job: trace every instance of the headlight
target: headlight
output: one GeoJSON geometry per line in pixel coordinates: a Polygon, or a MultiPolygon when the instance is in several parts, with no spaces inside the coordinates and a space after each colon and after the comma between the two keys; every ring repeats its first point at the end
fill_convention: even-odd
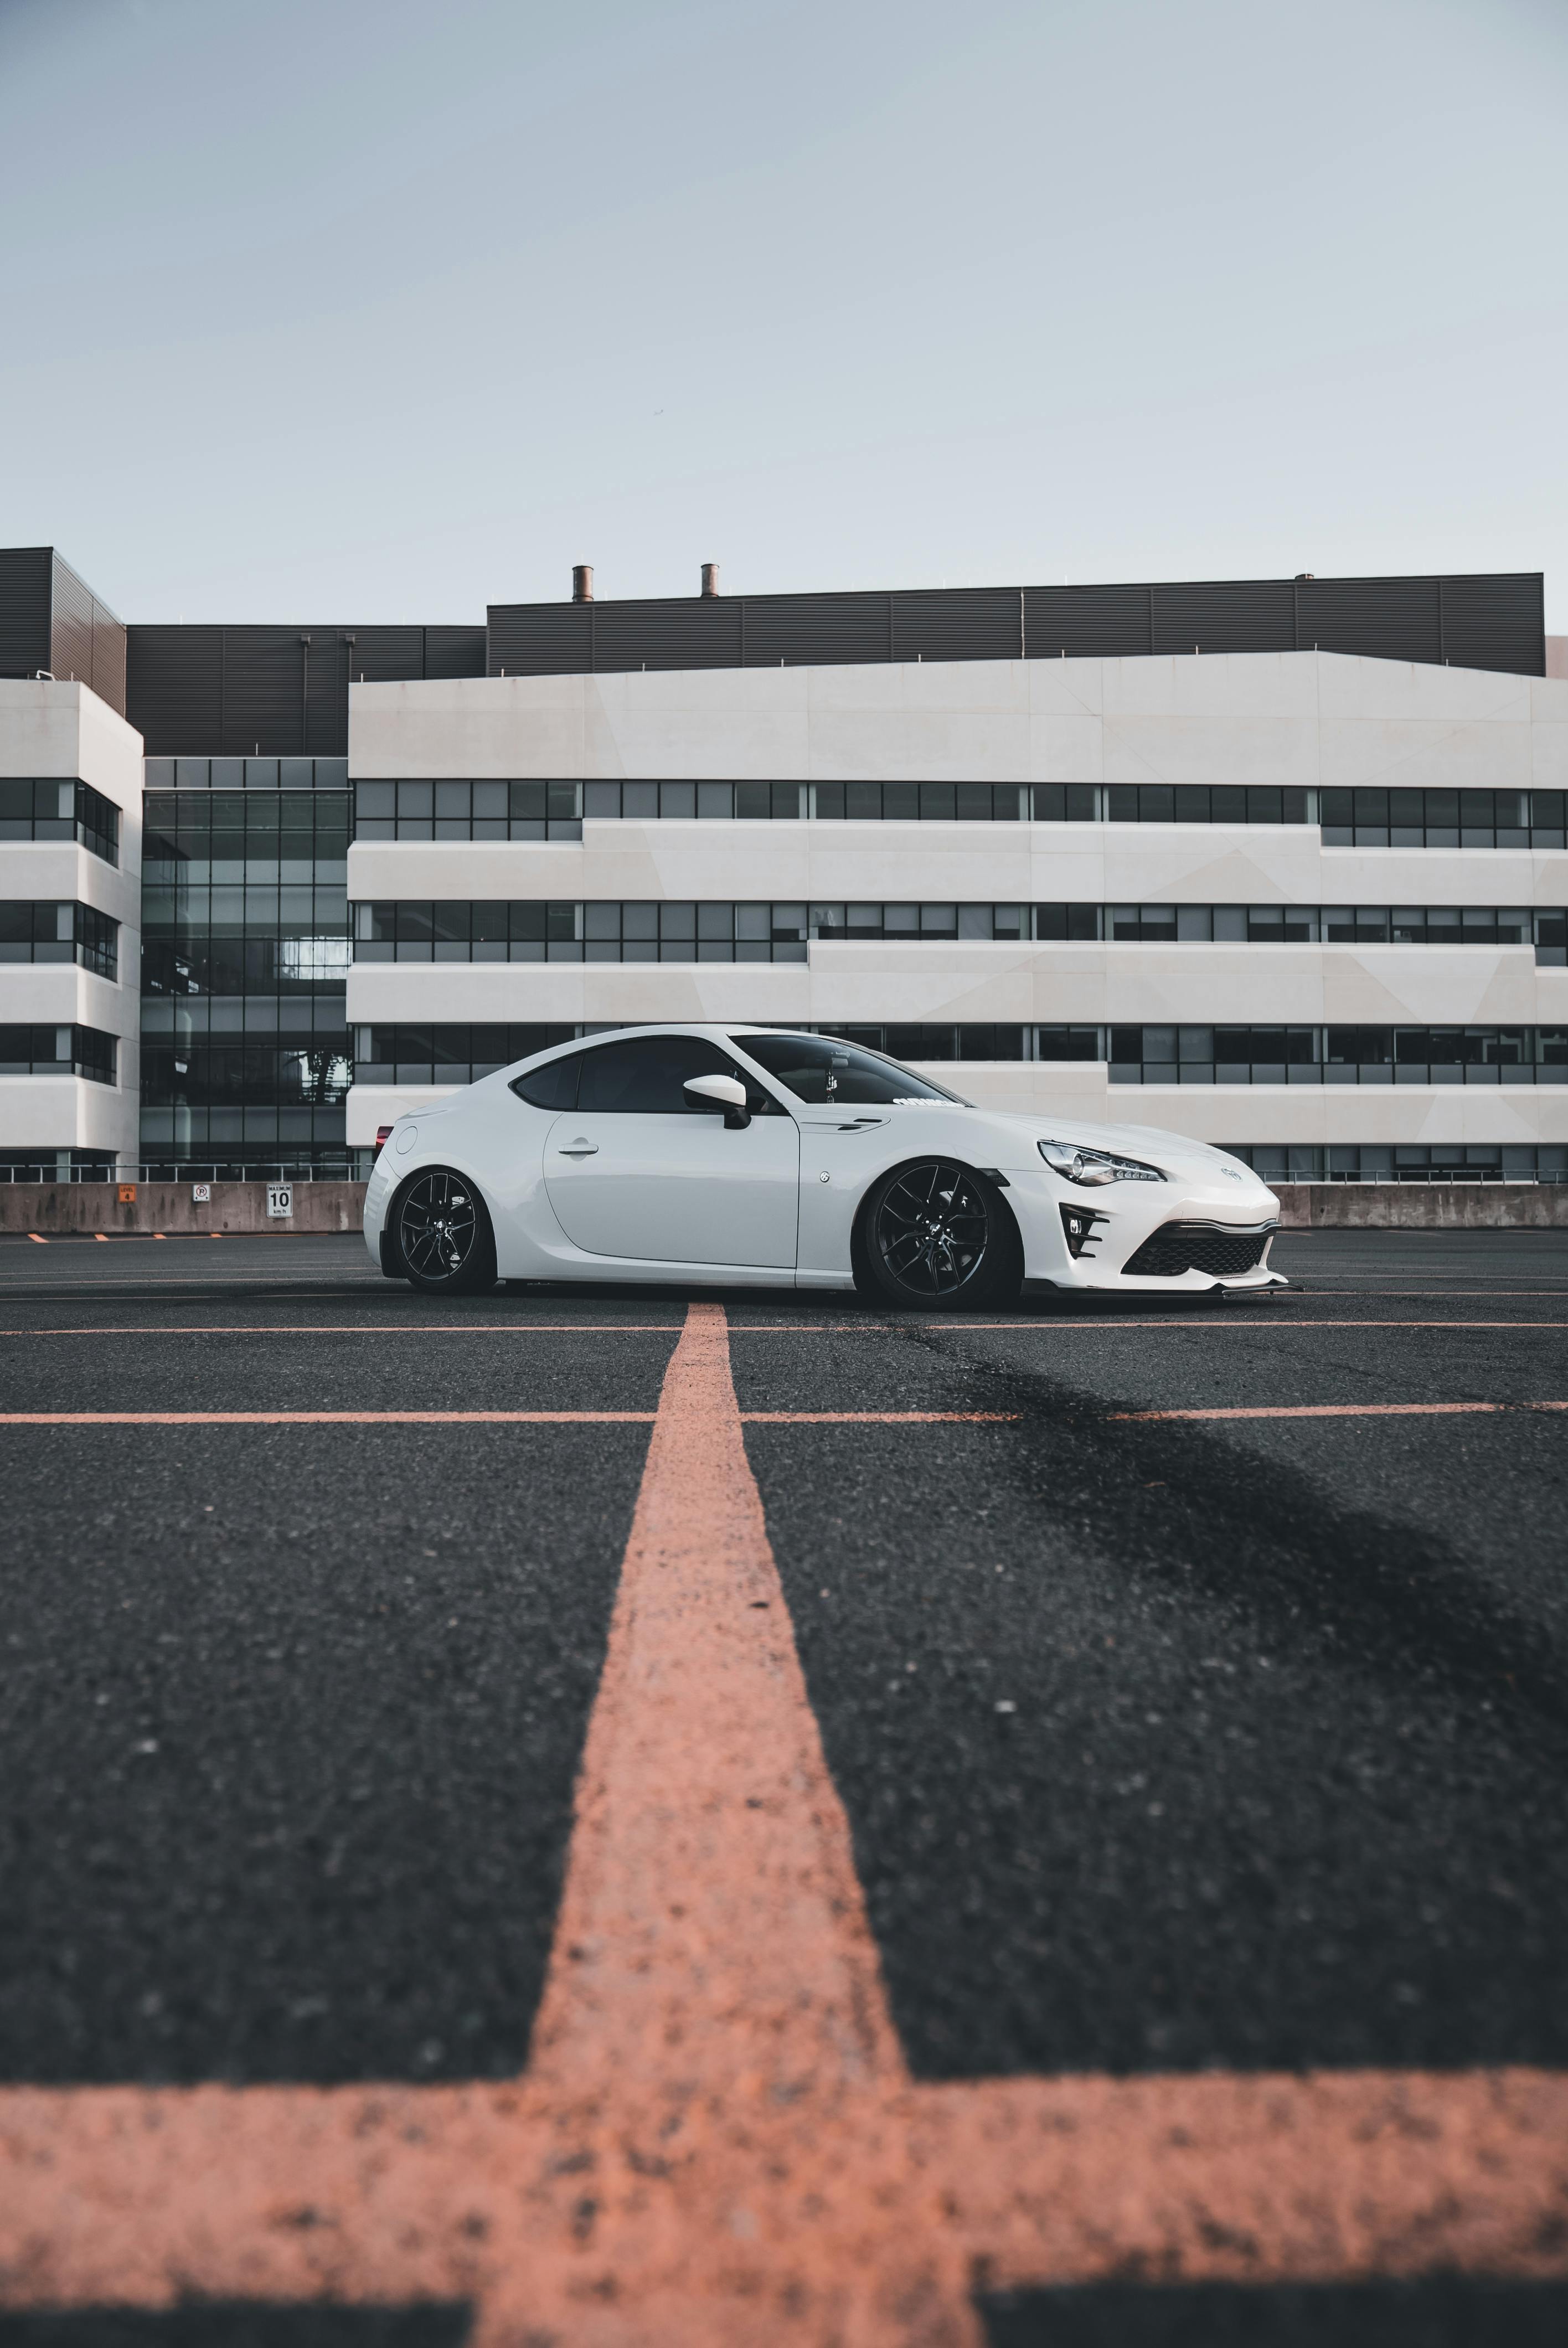
{"type": "Polygon", "coordinates": [[[1094,1187],[1119,1181],[1163,1181],[1166,1178],[1161,1170],[1151,1165],[1114,1154],[1042,1138],[1038,1145],[1041,1156],[1055,1172],[1081,1186],[1094,1187]]]}

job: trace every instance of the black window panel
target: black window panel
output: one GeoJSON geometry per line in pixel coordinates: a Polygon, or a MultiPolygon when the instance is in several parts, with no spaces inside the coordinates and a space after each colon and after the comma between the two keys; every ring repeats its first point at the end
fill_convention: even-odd
{"type": "Polygon", "coordinates": [[[430,933],[436,942],[467,943],[471,934],[469,904],[466,901],[437,901],[431,909],[430,933]]]}
{"type": "Polygon", "coordinates": [[[950,784],[926,782],[919,786],[921,819],[926,820],[955,820],[957,805],[955,787],[950,784]]]}
{"type": "Polygon", "coordinates": [[[1039,1059],[1050,1061],[1096,1062],[1102,1056],[1100,1029],[1087,1026],[1045,1025],[1036,1029],[1036,1047],[1039,1059]]]}
{"type": "Polygon", "coordinates": [[[687,1078],[698,1076],[735,1073],[733,1060],[706,1038],[682,1035],[658,1035],[631,1038],[584,1053],[577,1107],[582,1113],[638,1114],[705,1113],[694,1109],[682,1089],[687,1078]]]}

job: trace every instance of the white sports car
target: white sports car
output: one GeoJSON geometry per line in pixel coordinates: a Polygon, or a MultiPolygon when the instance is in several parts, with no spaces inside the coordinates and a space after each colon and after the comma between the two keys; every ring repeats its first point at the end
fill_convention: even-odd
{"type": "Polygon", "coordinates": [[[1069,1119],[980,1108],[880,1054],[826,1036],[747,1026],[684,1025],[629,1028],[535,1055],[397,1121],[386,1135],[367,1189],[364,1229],[383,1272],[434,1294],[479,1291],[501,1279],[697,1282],[860,1291],[876,1302],[930,1309],[993,1305],[1016,1296],[1023,1282],[1061,1290],[1178,1293],[1286,1285],[1266,1265],[1279,1201],[1248,1168],[1217,1149],[1155,1128],[1092,1127],[1069,1119]]]}

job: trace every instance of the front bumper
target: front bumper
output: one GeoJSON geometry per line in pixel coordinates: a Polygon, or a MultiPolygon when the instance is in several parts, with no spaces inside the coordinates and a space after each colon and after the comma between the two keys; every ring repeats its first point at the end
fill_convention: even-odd
{"type": "Polygon", "coordinates": [[[1071,1183],[1043,1167],[1037,1177],[1032,1169],[1009,1175],[1007,1194],[1023,1236],[1026,1280],[1063,1289],[1129,1293],[1198,1293],[1287,1287],[1285,1276],[1269,1269],[1268,1253],[1278,1223],[1279,1201],[1262,1186],[1234,1184],[1225,1178],[1109,1184],[1093,1189],[1071,1183]],[[1071,1244],[1062,1209],[1080,1228],[1078,1253],[1071,1244]]]}

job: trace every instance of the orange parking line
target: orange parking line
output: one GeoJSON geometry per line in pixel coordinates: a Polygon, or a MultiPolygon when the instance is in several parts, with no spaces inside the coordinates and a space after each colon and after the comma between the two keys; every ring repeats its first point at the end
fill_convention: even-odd
{"type": "Polygon", "coordinates": [[[166,2307],[184,2299],[474,2302],[474,2348],[549,2339],[589,2348],[731,2348],[739,2340],[880,2348],[980,2348],[975,2276],[1012,2286],[1132,2272],[1154,2284],[1216,2276],[1255,2282],[1445,2271],[1540,2276],[1568,2274],[1568,2077],[1531,2070],[911,2083],[892,2024],[840,1800],[827,1770],[742,1431],[722,1307],[695,1304],[666,1371],[583,1756],[565,1887],[528,2071],[519,2081],[441,2087],[0,2089],[0,2305],[166,2307]]]}
{"type": "Polygon", "coordinates": [[[782,1425],[786,1424],[856,1424],[877,1425],[953,1423],[1015,1423],[1022,1414],[919,1410],[893,1412],[856,1411],[746,1411],[740,1414],[743,1424],[782,1425]]]}
{"type": "Polygon", "coordinates": [[[1568,1401],[1551,1400],[1513,1403],[1486,1402],[1454,1402],[1185,1408],[1110,1413],[1107,1416],[1115,1421],[1151,1420],[1210,1420],[1491,1414],[1568,1411],[1568,1401]]]}
{"type": "MultiPolygon", "coordinates": [[[[651,1424],[657,1414],[647,1410],[388,1410],[360,1411],[298,1410],[208,1412],[151,1411],[0,1413],[0,1426],[220,1425],[489,1425],[605,1423],[651,1424]]],[[[741,1417],[749,1424],[869,1424],[1012,1423],[1020,1414],[928,1411],[895,1412],[746,1412],[741,1417]]]]}
{"type": "Polygon", "coordinates": [[[1299,1334],[1320,1329],[1485,1329],[1557,1330],[1568,1327],[1566,1322],[1486,1321],[1471,1319],[1451,1321],[1338,1320],[1274,1320],[1261,1316],[1257,1319],[1132,1321],[1121,1319],[1090,1322],[1053,1322],[1002,1321],[973,1323],[931,1323],[919,1324],[924,1332],[991,1331],[1022,1334],[1115,1334],[1124,1330],[1165,1332],[1173,1334],[1299,1334]]]}
{"type": "Polygon", "coordinates": [[[0,1426],[220,1425],[270,1425],[486,1424],[652,1423],[656,1413],[647,1410],[358,1410],[200,1412],[159,1411],[0,1413],[0,1426]]]}
{"type": "Polygon", "coordinates": [[[32,1242],[39,1244],[48,1244],[47,1240],[36,1232],[30,1232],[26,1235],[32,1242]]]}
{"type": "Polygon", "coordinates": [[[105,1327],[0,1330],[1,1338],[149,1336],[292,1334],[345,1334],[373,1337],[389,1334],[446,1334],[470,1336],[582,1334],[679,1334],[682,1324],[424,1323],[396,1324],[369,1323],[351,1324],[126,1324],[105,1327]]]}

